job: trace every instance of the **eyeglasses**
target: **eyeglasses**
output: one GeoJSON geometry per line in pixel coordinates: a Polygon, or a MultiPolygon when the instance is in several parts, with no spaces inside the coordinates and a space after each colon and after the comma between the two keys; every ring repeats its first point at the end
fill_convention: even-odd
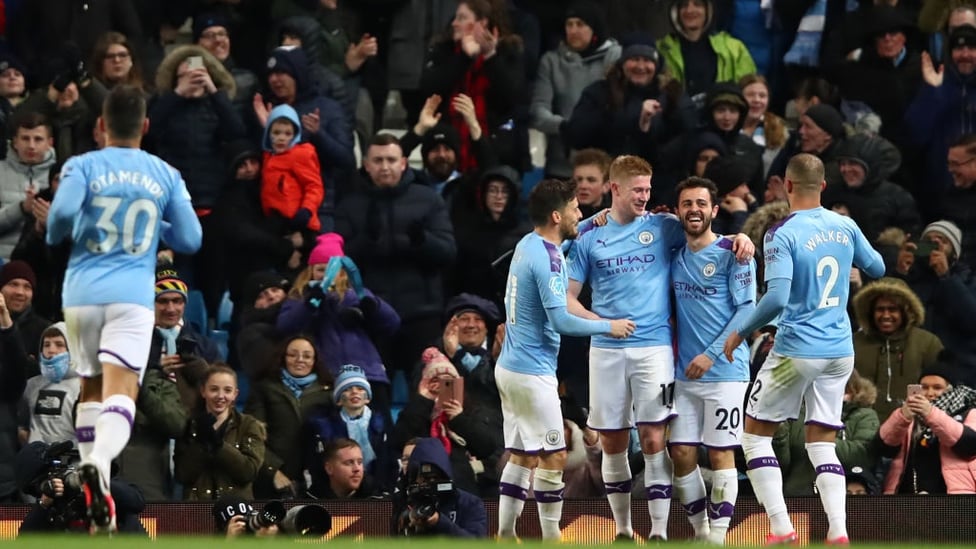
{"type": "Polygon", "coordinates": [[[962,161],[956,161],[948,160],[947,164],[949,168],[960,168],[976,160],[976,157],[971,157],[966,160],[962,161]]]}
{"type": "Polygon", "coordinates": [[[103,56],[105,60],[124,60],[130,58],[130,52],[118,52],[116,53],[107,53],[103,56]]]}
{"type": "Polygon", "coordinates": [[[208,31],[201,34],[200,37],[204,39],[211,40],[221,39],[229,37],[229,33],[225,30],[219,30],[215,31],[208,31]]]}
{"type": "Polygon", "coordinates": [[[296,361],[300,359],[304,361],[310,362],[314,360],[314,354],[310,353],[303,353],[289,352],[285,355],[287,359],[293,360],[297,360],[296,361]]]}

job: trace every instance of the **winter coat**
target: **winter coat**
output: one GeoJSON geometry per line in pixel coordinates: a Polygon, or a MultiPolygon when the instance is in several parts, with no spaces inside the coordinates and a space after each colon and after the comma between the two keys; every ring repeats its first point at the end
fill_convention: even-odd
{"type": "Polygon", "coordinates": [[[146,144],[156,154],[180,171],[196,208],[210,209],[216,204],[226,180],[222,152],[224,144],[245,136],[245,126],[231,102],[236,92],[236,84],[233,77],[216,58],[200,46],[181,46],[167,55],[158,69],[156,79],[157,96],[152,100],[149,109],[150,126],[146,144]],[[178,67],[190,56],[201,56],[217,90],[215,94],[195,98],[185,98],[175,94],[178,67]]]}
{"type": "Polygon", "coordinates": [[[387,71],[387,83],[390,89],[403,90],[417,90],[421,88],[421,80],[428,47],[436,35],[444,31],[453,19],[458,4],[453,0],[407,0],[398,2],[400,6],[396,8],[390,19],[389,28],[387,71]]]}
{"type": "MultiPolygon", "coordinates": [[[[216,345],[197,331],[190,323],[184,323],[176,339],[177,352],[183,357],[184,367],[177,369],[174,373],[178,390],[185,409],[188,413],[194,409],[199,398],[199,385],[204,381],[203,377],[210,363],[218,360],[218,351],[216,345]]],[[[160,361],[164,351],[163,337],[154,328],[150,345],[149,367],[161,368],[160,361]]]]}
{"type": "Polygon", "coordinates": [[[416,175],[413,169],[407,169],[395,187],[381,188],[369,183],[342,202],[336,213],[336,231],[344,237],[346,254],[353,259],[361,271],[364,285],[393,306],[403,322],[441,314],[444,303],[442,276],[456,258],[456,248],[453,228],[445,205],[435,190],[427,186],[414,184],[416,175]]]}
{"type": "Polygon", "coordinates": [[[848,61],[843,64],[835,77],[831,78],[838,86],[843,97],[848,100],[864,101],[882,120],[881,135],[886,138],[900,143],[904,139],[902,124],[906,109],[922,83],[921,56],[915,51],[909,50],[896,67],[890,59],[883,59],[878,56],[873,41],[862,48],[862,57],[857,61],[848,61]]]}
{"type": "Polygon", "coordinates": [[[37,342],[41,340],[42,333],[51,325],[52,321],[41,316],[30,307],[20,313],[11,313],[12,319],[16,328],[15,332],[20,339],[23,349],[28,349],[27,354],[28,361],[23,364],[28,368],[24,372],[27,379],[40,374],[37,356],[34,351],[37,347],[37,342]]]}
{"type": "MultiPolygon", "coordinates": [[[[838,460],[845,470],[858,466],[875,463],[877,459],[874,443],[876,439],[880,423],[877,413],[865,402],[857,403],[845,401],[842,413],[843,430],[839,431],[836,446],[838,460]]],[[[774,438],[774,450],[783,473],[784,484],[783,489],[786,497],[806,496],[815,494],[816,473],[809,459],[805,446],[805,426],[802,420],[790,420],[780,426],[774,438]]]]}
{"type": "Polygon", "coordinates": [[[340,302],[336,293],[330,292],[318,306],[314,306],[306,299],[289,298],[284,302],[277,320],[277,329],[285,337],[305,333],[314,335],[316,347],[325,351],[322,356],[325,367],[336,377],[342,366],[349,364],[356,365],[363,369],[366,377],[371,383],[389,384],[390,380],[374,341],[392,337],[400,328],[400,317],[390,304],[366,289],[366,295],[376,301],[376,310],[362,307],[360,299],[353,289],[348,289],[340,302]],[[362,318],[348,314],[350,308],[358,308],[362,314],[362,318]]]}
{"type": "MultiPolygon", "coordinates": [[[[8,146],[7,157],[0,165],[0,259],[6,261],[10,259],[14,248],[20,238],[24,222],[27,216],[22,210],[21,205],[25,198],[25,191],[30,188],[37,192],[47,189],[49,185],[49,171],[56,161],[54,148],[48,150],[41,162],[31,165],[22,162],[12,146],[8,146]]],[[[30,342],[29,348],[33,348],[35,341],[30,342]]]]}
{"type": "Polygon", "coordinates": [[[952,221],[958,226],[962,233],[962,243],[958,255],[960,261],[967,265],[971,269],[976,269],[976,188],[961,188],[954,185],[942,194],[938,201],[939,218],[952,221]]]}
{"type": "MultiPolygon", "coordinates": [[[[942,474],[947,490],[947,494],[976,494],[976,409],[970,409],[965,412],[964,417],[951,417],[934,405],[924,420],[938,439],[942,474]]],[[[883,494],[897,494],[913,443],[912,436],[915,421],[906,418],[900,409],[895,409],[880,428],[880,437],[883,443],[889,446],[898,448],[898,452],[893,461],[884,482],[883,494]]]]}
{"type": "Polygon", "coordinates": [[[259,483],[269,482],[274,475],[279,470],[293,481],[303,484],[302,470],[322,464],[304,464],[304,455],[303,427],[312,410],[333,407],[332,388],[317,382],[306,387],[300,397],[296,398],[280,378],[280,373],[276,372],[273,376],[256,382],[252,385],[245,407],[245,412],[265,424],[268,428],[267,446],[259,476],[259,483]]]}
{"type": "Polygon", "coordinates": [[[305,225],[299,228],[318,232],[321,228],[318,211],[324,197],[324,191],[319,160],[314,147],[307,143],[299,143],[301,136],[301,124],[294,111],[289,108],[282,110],[280,106],[272,110],[262,143],[264,150],[262,172],[261,202],[264,214],[269,217],[275,214],[282,216],[287,220],[291,220],[301,208],[311,212],[311,216],[305,225]],[[291,122],[296,130],[295,137],[287,150],[277,153],[272,150],[270,139],[270,131],[274,121],[284,117],[291,122]]]}
{"type": "Polygon", "coordinates": [[[546,135],[546,173],[569,177],[573,172],[568,156],[569,152],[562,140],[560,133],[560,124],[570,116],[585,87],[594,82],[602,79],[611,65],[619,59],[622,47],[613,39],[609,39],[593,51],[584,56],[572,50],[562,41],[556,49],[547,52],[542,56],[534,86],[530,110],[531,126],[546,135]]]}
{"type": "Polygon", "coordinates": [[[909,234],[919,234],[921,219],[913,197],[906,189],[888,180],[901,165],[901,154],[891,142],[881,137],[858,134],[839,144],[837,158],[859,159],[867,164],[865,179],[859,187],[851,187],[842,180],[830,184],[823,194],[822,203],[829,208],[836,204],[845,204],[850,211],[850,217],[855,221],[869,241],[873,243],[885,228],[897,227],[909,234]]]}
{"type": "MultiPolygon", "coordinates": [[[[376,457],[366,469],[366,473],[381,490],[387,491],[391,489],[397,470],[397,462],[388,439],[390,427],[386,422],[384,415],[373,410],[368,428],[370,445],[376,457]]],[[[308,463],[322,462],[322,451],[329,442],[339,438],[349,438],[346,421],[341,417],[339,409],[331,407],[326,409],[313,412],[309,417],[306,426],[306,452],[308,463]]],[[[309,473],[312,478],[312,486],[326,486],[330,483],[323,467],[309,468],[309,473]]]]}
{"type": "Polygon", "coordinates": [[[193,417],[188,421],[185,434],[177,440],[173,459],[176,478],[184,485],[184,499],[202,501],[214,500],[229,496],[249,501],[254,499],[252,487],[265,456],[266,427],[260,420],[231,408],[229,416],[215,434],[221,438],[215,445],[200,436],[200,429],[212,428],[208,425],[201,425],[199,417],[193,417]]]}
{"type": "Polygon", "coordinates": [[[147,501],[167,501],[172,499],[172,476],[170,470],[170,439],[180,439],[186,427],[188,416],[176,384],[159,367],[148,367],[145,372],[136,402],[136,412],[131,436],[124,450],[117,459],[119,466],[119,477],[139,487],[147,501]]]}
{"type": "Polygon", "coordinates": [[[14,116],[24,112],[35,112],[43,115],[52,128],[55,154],[56,158],[64,159],[93,150],[97,147],[93,137],[93,131],[97,118],[100,114],[106,90],[95,90],[103,85],[94,81],[84,88],[79,88],[79,98],[68,108],[62,109],[48,98],[45,88],[31,95],[16,107],[14,116]]]}
{"type": "Polygon", "coordinates": [[[17,403],[23,394],[28,377],[26,373],[30,368],[30,362],[16,325],[6,330],[0,329],[0,356],[5,357],[0,363],[0,498],[6,498],[17,491],[18,482],[15,473],[14,463],[19,447],[17,432],[17,403]]]}
{"type": "Polygon", "coordinates": [[[922,371],[935,364],[938,353],[943,349],[943,344],[935,334],[921,328],[925,320],[925,311],[920,300],[903,281],[893,278],[884,278],[866,286],[853,297],[853,305],[860,331],[854,333],[855,368],[861,376],[871,381],[878,387],[879,395],[873,407],[880,417],[887,417],[891,411],[900,407],[907,396],[907,385],[916,383],[922,371]],[[879,297],[887,297],[903,304],[902,309],[903,327],[889,337],[882,334],[875,327],[873,311],[874,304],[879,297]]]}
{"type": "MultiPolygon", "coordinates": [[[[36,225],[36,219],[31,213],[24,218],[21,236],[11,254],[11,260],[22,260],[28,262],[35,274],[36,283],[34,290],[31,307],[39,316],[57,321],[63,319],[62,297],[63,283],[70,256],[72,243],[67,239],[57,246],[48,246],[45,240],[46,228],[38,232],[36,225]]],[[[53,193],[50,187],[36,195],[48,201],[53,200],[53,193]]]]}

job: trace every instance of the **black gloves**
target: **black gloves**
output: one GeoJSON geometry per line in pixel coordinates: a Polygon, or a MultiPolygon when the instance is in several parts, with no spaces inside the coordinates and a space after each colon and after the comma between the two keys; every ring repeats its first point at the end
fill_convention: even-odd
{"type": "Polygon", "coordinates": [[[305,208],[300,208],[292,218],[291,223],[294,228],[299,229],[306,228],[312,216],[312,212],[305,208]]]}
{"type": "Polygon", "coordinates": [[[360,299],[359,308],[367,319],[371,318],[378,310],[378,302],[374,297],[368,296],[364,296],[360,299]]]}
{"type": "Polygon", "coordinates": [[[222,440],[214,426],[217,418],[208,412],[204,411],[197,414],[195,419],[196,423],[196,438],[211,451],[215,451],[222,444],[222,440]]]}

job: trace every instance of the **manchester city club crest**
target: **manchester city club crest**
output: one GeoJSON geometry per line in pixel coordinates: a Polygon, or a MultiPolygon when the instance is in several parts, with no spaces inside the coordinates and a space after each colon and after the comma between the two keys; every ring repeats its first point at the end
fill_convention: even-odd
{"type": "Polygon", "coordinates": [[[565,289],[564,284],[561,277],[555,276],[550,278],[549,287],[552,294],[558,297],[562,297],[565,293],[565,289]]]}
{"type": "Polygon", "coordinates": [[[710,277],[714,275],[716,270],[716,267],[714,263],[708,263],[703,267],[702,272],[705,277],[710,277]]]}
{"type": "Polygon", "coordinates": [[[643,231],[638,234],[638,240],[641,244],[645,245],[649,245],[653,242],[654,238],[653,234],[649,231],[643,231]]]}
{"type": "Polygon", "coordinates": [[[555,445],[559,443],[561,434],[558,430],[549,430],[545,436],[546,443],[550,445],[555,445]]]}

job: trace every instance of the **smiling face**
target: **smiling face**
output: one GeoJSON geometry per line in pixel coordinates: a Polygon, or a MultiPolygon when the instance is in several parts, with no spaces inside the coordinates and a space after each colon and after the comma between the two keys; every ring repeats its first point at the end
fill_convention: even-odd
{"type": "Polygon", "coordinates": [[[816,154],[825,150],[832,143],[832,136],[820,127],[808,116],[805,115],[801,117],[801,124],[799,130],[801,151],[807,153],[816,154]]]}
{"type": "Polygon", "coordinates": [[[637,87],[642,87],[651,84],[656,73],[656,66],[653,60],[646,57],[639,56],[630,58],[623,62],[622,69],[625,77],[628,82],[637,87]]]}
{"type": "Polygon", "coordinates": [[[876,329],[883,335],[888,336],[896,332],[901,329],[904,321],[902,308],[895,300],[885,297],[878,297],[875,301],[873,307],[873,318],[876,329]]]}
{"type": "Polygon", "coordinates": [[[358,417],[370,401],[367,397],[367,393],[365,388],[358,386],[352,386],[344,390],[340,398],[340,404],[350,417],[358,417]]]}
{"type": "Polygon", "coordinates": [[[213,374],[207,378],[201,389],[201,395],[204,401],[208,413],[218,417],[229,412],[233,407],[236,399],[239,393],[235,377],[228,373],[219,372],[213,374]]]}
{"type": "Polygon", "coordinates": [[[561,218],[559,226],[560,236],[563,240],[575,239],[578,234],[578,230],[577,225],[582,218],[582,214],[579,209],[578,201],[575,196],[566,204],[561,213],[561,218]]]}
{"type": "MultiPolygon", "coordinates": [[[[632,219],[643,214],[650,197],[651,187],[651,175],[644,175],[642,176],[634,176],[628,179],[618,182],[611,181],[611,190],[615,204],[619,202],[623,206],[622,213],[626,215],[632,219]]],[[[629,222],[629,219],[622,219],[617,221],[624,223],[629,222]]]]}
{"type": "Polygon", "coordinates": [[[455,316],[458,327],[458,342],[461,347],[476,347],[482,345],[486,340],[488,332],[487,327],[483,318],[480,314],[472,311],[466,311],[455,316]]]}
{"type": "Polygon", "coordinates": [[[456,10],[455,16],[451,23],[452,29],[452,36],[455,41],[460,41],[464,35],[472,33],[476,27],[485,25],[486,20],[478,20],[476,15],[466,3],[462,2],[458,6],[456,10]]]}
{"type": "Polygon", "coordinates": [[[971,154],[968,147],[964,146],[950,147],[948,152],[947,163],[948,170],[952,177],[954,186],[963,189],[972,187],[976,181],[976,155],[971,154]]]}
{"type": "Polygon", "coordinates": [[[951,50],[951,57],[959,73],[965,77],[976,72],[976,47],[964,45],[956,47],[951,50]]]}
{"type": "Polygon", "coordinates": [[[7,99],[22,96],[25,90],[25,79],[22,73],[18,70],[14,68],[8,68],[0,73],[0,97],[9,98],[7,99]]]}
{"type": "Polygon", "coordinates": [[[295,79],[287,73],[279,71],[269,73],[268,78],[269,88],[274,95],[283,102],[287,104],[293,103],[296,97],[297,91],[297,84],[295,79]]]}
{"type": "Polygon", "coordinates": [[[862,186],[866,177],[866,172],[862,164],[853,160],[847,159],[842,159],[839,163],[840,172],[845,183],[850,188],[857,188],[862,186]]]}
{"type": "Polygon", "coordinates": [[[4,285],[0,290],[6,302],[6,305],[10,312],[15,313],[20,313],[26,310],[32,304],[33,288],[30,282],[22,278],[16,278],[4,285]]]}
{"type": "Polygon", "coordinates": [[[749,118],[755,120],[762,118],[768,108],[769,95],[767,86],[761,82],[754,82],[744,87],[742,91],[749,108],[748,115],[749,118]]]}
{"type": "Polygon", "coordinates": [[[703,29],[706,21],[706,14],[707,10],[705,0],[684,0],[679,7],[679,20],[683,29],[687,31],[695,31],[703,29]]]}
{"type": "Polygon", "coordinates": [[[938,375],[927,375],[922,377],[919,382],[922,387],[923,393],[926,399],[933,402],[940,396],[948,389],[950,385],[946,379],[938,375]]]}
{"type": "Polygon", "coordinates": [[[885,59],[894,60],[901,53],[905,46],[906,40],[905,34],[900,30],[892,30],[884,33],[880,34],[875,37],[875,44],[876,52],[880,58],[885,59]]]}
{"type": "Polygon", "coordinates": [[[315,367],[316,351],[311,342],[305,339],[295,339],[288,344],[285,354],[285,366],[288,373],[297,378],[302,378],[312,373],[315,367]]]}
{"type": "Polygon", "coordinates": [[[185,313],[186,300],[181,294],[173,292],[159,294],[155,301],[155,309],[156,325],[163,328],[171,328],[177,326],[185,313]]]}
{"type": "Polygon", "coordinates": [[[222,26],[212,26],[207,28],[201,33],[198,44],[207,50],[222,62],[228,58],[230,53],[230,40],[228,30],[222,26]]]}
{"type": "Polygon", "coordinates": [[[678,201],[676,214],[679,218],[686,233],[694,237],[700,236],[710,229],[710,225],[717,212],[717,206],[713,205],[708,189],[699,187],[691,187],[681,191],[678,201]]]}

